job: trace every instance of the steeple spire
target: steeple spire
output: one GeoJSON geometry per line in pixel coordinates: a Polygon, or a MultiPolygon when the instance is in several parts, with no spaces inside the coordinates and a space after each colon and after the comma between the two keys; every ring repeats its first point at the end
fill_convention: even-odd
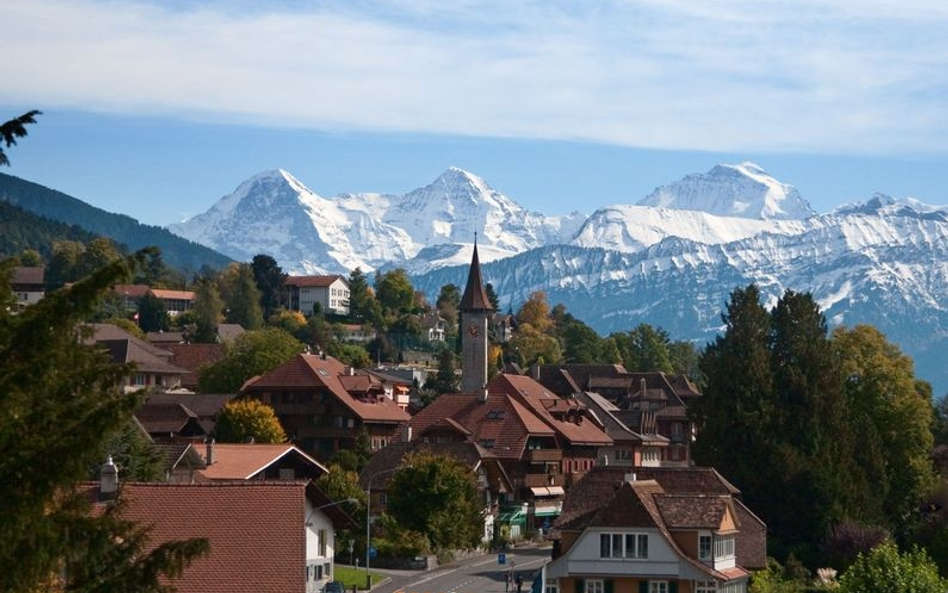
{"type": "Polygon", "coordinates": [[[488,312],[495,311],[484,289],[479,261],[476,238],[476,232],[472,258],[466,287],[460,302],[459,310],[463,312],[468,311],[468,312],[481,311],[488,312]]]}

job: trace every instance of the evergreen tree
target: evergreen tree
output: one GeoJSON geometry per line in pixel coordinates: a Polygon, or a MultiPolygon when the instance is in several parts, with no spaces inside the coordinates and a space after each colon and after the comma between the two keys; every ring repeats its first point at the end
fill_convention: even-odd
{"type": "Polygon", "coordinates": [[[263,254],[259,254],[252,257],[251,268],[254,280],[261,297],[260,303],[262,307],[264,317],[268,319],[281,307],[281,296],[283,292],[286,275],[273,257],[263,254]]]}
{"type": "Polygon", "coordinates": [[[194,343],[216,343],[218,339],[218,331],[219,325],[223,318],[222,311],[224,305],[215,283],[204,277],[198,279],[194,290],[195,294],[195,303],[190,311],[194,318],[194,331],[188,336],[190,341],[194,343]]]}
{"type": "MultiPolygon", "coordinates": [[[[36,123],[35,116],[42,114],[39,110],[32,110],[20,116],[0,124],[0,139],[5,145],[6,149],[16,144],[16,138],[25,137],[27,134],[26,125],[36,123]]],[[[0,147],[0,166],[6,165],[10,164],[3,147],[0,147]]]]}
{"type": "MultiPolygon", "coordinates": [[[[111,512],[91,514],[87,498],[75,489],[87,476],[88,469],[104,460],[108,440],[131,421],[132,412],[139,403],[138,396],[119,389],[121,379],[131,373],[131,367],[114,364],[102,350],[85,344],[81,322],[97,308],[99,299],[116,283],[129,281],[141,255],[113,262],[65,290],[48,293],[44,299],[15,316],[0,308],[0,445],[1,500],[0,531],[0,592],[14,592],[53,589],[65,592],[127,590],[146,592],[165,591],[159,575],[176,575],[193,558],[207,550],[206,540],[170,543],[145,553],[145,532],[111,512]]],[[[0,285],[7,294],[13,266],[0,263],[0,285]]]]}
{"type": "Polygon", "coordinates": [[[486,282],[484,286],[485,293],[489,302],[493,308],[494,311],[500,311],[500,304],[499,299],[491,282],[486,282]]]}
{"type": "Polygon", "coordinates": [[[149,291],[139,300],[138,307],[138,323],[143,332],[150,332],[167,331],[170,327],[168,312],[164,301],[149,291]]]}

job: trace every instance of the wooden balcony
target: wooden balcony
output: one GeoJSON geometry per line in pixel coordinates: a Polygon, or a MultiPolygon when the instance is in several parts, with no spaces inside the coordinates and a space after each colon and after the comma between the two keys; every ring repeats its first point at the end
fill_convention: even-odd
{"type": "Polygon", "coordinates": [[[563,453],[561,449],[532,449],[528,451],[527,460],[531,463],[554,462],[558,462],[562,461],[563,453]]]}

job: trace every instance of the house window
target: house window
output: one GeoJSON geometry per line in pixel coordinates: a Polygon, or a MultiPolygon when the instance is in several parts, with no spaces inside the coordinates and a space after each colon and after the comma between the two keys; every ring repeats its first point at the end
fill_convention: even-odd
{"type": "Polygon", "coordinates": [[[559,593],[558,580],[554,578],[547,578],[545,581],[544,593],[559,593]]]}
{"type": "Polygon", "coordinates": [[[735,540],[734,536],[718,536],[714,542],[714,556],[715,560],[719,560],[727,558],[731,558],[735,556],[735,540]]]}
{"type": "Polygon", "coordinates": [[[616,533],[604,533],[600,535],[600,558],[607,558],[644,559],[648,557],[648,536],[644,534],[628,533],[624,534],[616,533]]]}
{"type": "Polygon", "coordinates": [[[605,593],[605,583],[603,579],[587,579],[586,582],[586,586],[585,593],[605,593]]]}
{"type": "Polygon", "coordinates": [[[327,529],[319,529],[318,532],[318,556],[325,558],[327,555],[327,529]]]}
{"type": "Polygon", "coordinates": [[[291,480],[295,479],[295,472],[293,468],[280,468],[279,471],[279,480],[291,480]]]}
{"type": "Polygon", "coordinates": [[[711,560],[712,548],[712,536],[708,534],[700,534],[698,542],[698,555],[699,559],[704,561],[711,560]]]}
{"type": "Polygon", "coordinates": [[[136,373],[133,377],[133,385],[138,386],[143,386],[147,385],[147,379],[145,374],[140,373],[136,373]]]}
{"type": "Polygon", "coordinates": [[[696,581],[694,591],[696,593],[717,593],[717,586],[715,580],[704,580],[702,581],[696,581]]]}
{"type": "Polygon", "coordinates": [[[615,457],[617,461],[631,461],[632,457],[630,449],[615,449],[615,457]]]}
{"type": "Polygon", "coordinates": [[[669,593],[668,581],[649,581],[649,593],[669,593]]]}

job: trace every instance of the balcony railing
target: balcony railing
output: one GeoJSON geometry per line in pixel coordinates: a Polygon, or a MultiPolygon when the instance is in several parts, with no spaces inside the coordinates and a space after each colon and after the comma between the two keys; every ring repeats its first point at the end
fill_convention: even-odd
{"type": "Polygon", "coordinates": [[[530,463],[550,462],[560,462],[563,457],[563,453],[561,449],[533,449],[528,451],[528,455],[527,458],[530,463]]]}

